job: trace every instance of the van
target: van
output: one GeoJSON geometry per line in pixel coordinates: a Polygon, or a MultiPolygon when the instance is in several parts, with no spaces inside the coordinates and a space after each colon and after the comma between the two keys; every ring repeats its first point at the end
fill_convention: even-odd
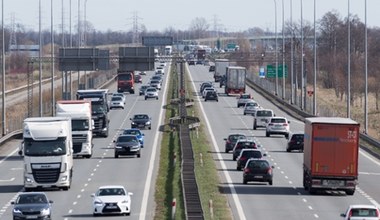
{"type": "Polygon", "coordinates": [[[259,109],[255,112],[254,116],[253,129],[256,130],[258,126],[259,127],[266,127],[266,125],[270,120],[271,118],[275,116],[275,115],[271,109],[259,109]]]}

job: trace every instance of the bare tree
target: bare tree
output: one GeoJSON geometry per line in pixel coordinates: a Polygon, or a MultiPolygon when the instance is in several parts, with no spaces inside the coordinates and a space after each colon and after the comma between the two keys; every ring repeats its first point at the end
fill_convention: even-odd
{"type": "Polygon", "coordinates": [[[193,32],[195,34],[194,38],[198,38],[199,39],[203,37],[205,37],[205,33],[208,31],[209,27],[209,25],[206,19],[202,17],[195,17],[197,18],[193,19],[190,25],[189,30],[193,32]]]}

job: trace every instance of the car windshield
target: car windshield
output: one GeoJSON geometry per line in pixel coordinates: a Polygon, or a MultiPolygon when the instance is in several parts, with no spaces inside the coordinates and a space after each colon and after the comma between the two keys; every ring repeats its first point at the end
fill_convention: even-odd
{"type": "Polygon", "coordinates": [[[272,118],[271,121],[271,123],[286,123],[286,119],[282,118],[272,118]]]}
{"type": "Polygon", "coordinates": [[[355,209],[351,209],[350,214],[351,217],[377,217],[377,211],[376,209],[366,208],[353,208],[355,209]]]}
{"type": "Polygon", "coordinates": [[[230,134],[229,139],[231,142],[235,142],[239,139],[244,139],[247,137],[244,135],[231,135],[230,134]]]}
{"type": "Polygon", "coordinates": [[[48,202],[46,196],[42,194],[24,194],[19,196],[16,202],[16,204],[29,204],[42,203],[46,203],[48,202]]]}
{"type": "Polygon", "coordinates": [[[120,93],[117,93],[113,94],[113,96],[123,97],[124,95],[120,93]]]}
{"type": "Polygon", "coordinates": [[[141,135],[141,134],[140,130],[124,130],[123,134],[139,135],[141,135]]]}
{"type": "Polygon", "coordinates": [[[121,136],[119,137],[117,142],[137,142],[137,140],[135,136],[121,136]]]}
{"type": "Polygon", "coordinates": [[[141,119],[149,119],[148,115],[136,115],[135,114],[134,119],[140,120],[141,119]]]}
{"type": "Polygon", "coordinates": [[[256,150],[258,151],[247,150],[249,151],[243,151],[242,155],[243,157],[252,158],[261,158],[262,156],[262,155],[261,151],[256,150]]]}
{"type": "Polygon", "coordinates": [[[248,94],[242,94],[240,98],[243,99],[250,99],[250,95],[248,94]]]}
{"type": "Polygon", "coordinates": [[[112,97],[111,101],[120,101],[123,99],[121,97],[117,96],[113,97],[112,97]]]}
{"type": "Polygon", "coordinates": [[[259,105],[255,102],[249,102],[245,105],[248,107],[249,106],[254,106],[254,107],[259,105]]]}
{"type": "Polygon", "coordinates": [[[148,89],[145,91],[150,92],[156,92],[157,90],[153,88],[149,88],[151,89],[148,89]]]}
{"type": "Polygon", "coordinates": [[[100,189],[97,194],[99,196],[109,196],[122,195],[126,195],[126,193],[124,189],[120,188],[103,188],[105,189],[100,189]]]}
{"type": "Polygon", "coordinates": [[[237,148],[241,149],[246,148],[256,148],[256,146],[255,142],[247,141],[239,141],[237,144],[237,148]]]}
{"type": "Polygon", "coordinates": [[[257,111],[256,115],[260,117],[272,117],[273,116],[272,111],[266,110],[262,111],[257,111]]]}
{"type": "Polygon", "coordinates": [[[293,134],[291,139],[295,141],[303,141],[304,139],[304,135],[302,134],[295,134],[294,136],[293,134]]]}
{"type": "Polygon", "coordinates": [[[265,169],[269,168],[269,163],[267,161],[259,160],[251,160],[248,165],[249,168],[258,169],[265,169]]]}

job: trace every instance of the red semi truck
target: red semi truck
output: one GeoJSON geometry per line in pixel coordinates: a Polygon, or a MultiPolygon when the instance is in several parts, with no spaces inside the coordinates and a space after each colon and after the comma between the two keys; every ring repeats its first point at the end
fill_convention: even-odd
{"type": "Polygon", "coordinates": [[[353,195],[355,191],[358,179],[358,163],[359,141],[359,123],[347,118],[331,117],[314,117],[305,119],[304,152],[303,175],[303,183],[304,187],[310,194],[314,194],[319,190],[334,190],[345,191],[347,195],[353,195]]]}
{"type": "Polygon", "coordinates": [[[134,88],[134,72],[132,71],[118,71],[117,80],[117,91],[121,93],[128,92],[131,94],[133,94],[135,93],[134,88]]]}

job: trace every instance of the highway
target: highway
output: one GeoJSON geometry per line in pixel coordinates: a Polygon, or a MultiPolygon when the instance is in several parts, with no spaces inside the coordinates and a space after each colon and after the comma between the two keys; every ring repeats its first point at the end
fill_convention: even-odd
{"type": "MultiPolygon", "coordinates": [[[[92,219],[92,199],[90,195],[95,192],[99,186],[106,185],[121,185],[125,186],[127,190],[133,193],[132,199],[131,214],[127,219],[152,219],[154,215],[154,199],[155,173],[157,173],[161,132],[158,132],[163,119],[164,111],[162,107],[167,92],[166,85],[169,73],[164,75],[163,89],[159,93],[159,100],[151,99],[145,101],[143,96],[139,96],[137,89],[135,95],[127,94],[127,103],[124,110],[120,109],[116,110],[110,110],[110,134],[108,138],[94,138],[94,153],[91,159],[77,158],[74,161],[74,170],[72,186],[68,191],[60,191],[49,189],[45,191],[50,199],[54,201],[52,218],[68,220],[71,219],[92,219]],[[117,159],[114,158],[113,141],[121,131],[121,129],[130,128],[130,119],[132,115],[138,113],[146,113],[152,117],[152,130],[142,130],[145,135],[145,143],[141,154],[141,158],[123,156],[117,159]]],[[[0,219],[12,219],[12,205],[9,203],[14,200],[19,192],[23,192],[23,162],[21,157],[17,153],[20,144],[20,140],[13,140],[0,147],[0,168],[2,174],[0,178],[0,219]]],[[[143,83],[147,83],[150,77],[155,72],[149,71],[147,75],[143,77],[143,83]]],[[[116,82],[109,87],[111,92],[116,92],[116,82]]],[[[109,219],[110,216],[97,217],[97,219],[109,219]]],[[[111,216],[115,219],[125,218],[125,216],[111,216]]],[[[168,64],[165,71],[168,72],[168,64]]],[[[137,84],[137,88],[141,86],[137,84]]]]}
{"type": "MultiPolygon", "coordinates": [[[[348,196],[343,192],[331,191],[315,195],[310,195],[303,188],[302,181],[303,169],[302,171],[303,153],[295,152],[288,153],[285,151],[286,143],[284,136],[277,136],[265,137],[265,128],[253,129],[253,116],[243,116],[243,108],[237,108],[237,101],[236,97],[224,95],[222,89],[216,84],[219,94],[219,102],[209,101],[205,103],[199,94],[199,84],[204,81],[213,81],[213,76],[206,67],[199,65],[189,66],[194,87],[199,95],[193,99],[198,102],[205,119],[204,123],[209,133],[212,153],[220,173],[222,193],[226,194],[233,213],[234,219],[267,219],[297,219],[301,220],[310,219],[340,219],[340,213],[344,212],[350,204],[377,204],[380,200],[380,193],[377,184],[380,173],[380,162],[360,149],[359,164],[359,186],[353,196],[348,196]],[[224,140],[229,134],[237,132],[252,136],[262,145],[261,150],[267,154],[267,158],[275,168],[273,186],[267,184],[251,182],[246,185],[242,184],[242,171],[236,171],[236,161],[232,161],[232,153],[224,153],[224,140]]],[[[291,120],[290,127],[291,131],[304,131],[304,123],[283,112],[247,86],[247,92],[252,94],[254,98],[262,107],[274,110],[276,116],[283,116],[291,120]]]]}

